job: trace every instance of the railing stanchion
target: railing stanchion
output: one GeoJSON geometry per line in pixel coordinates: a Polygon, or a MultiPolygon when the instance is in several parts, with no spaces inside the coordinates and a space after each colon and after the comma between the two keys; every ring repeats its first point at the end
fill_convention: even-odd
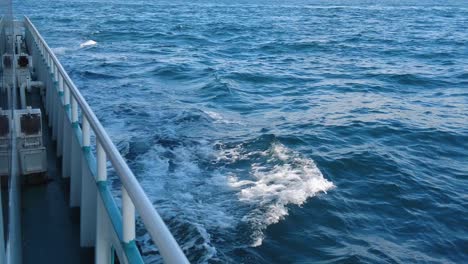
{"type": "Polygon", "coordinates": [[[125,188],[125,187],[122,186],[122,208],[123,230],[123,241],[124,243],[128,243],[134,240],[135,238],[135,209],[134,205],[125,188]]]}
{"type": "Polygon", "coordinates": [[[59,81],[59,75],[57,66],[54,62],[54,81],[57,82],[59,81]]]}
{"type": "MultiPolygon", "coordinates": [[[[49,117],[50,114],[49,109],[50,94],[50,90],[48,85],[48,81],[46,71],[45,69],[42,69],[46,67],[41,67],[41,76],[43,80],[46,92],[45,95],[46,102],[45,108],[47,116],[49,117]]],[[[43,61],[41,66],[46,66],[46,63],[43,61]]]]}
{"type": "Polygon", "coordinates": [[[64,96],[63,78],[60,73],[59,74],[56,70],[56,75],[58,75],[58,99],[57,106],[58,104],[57,111],[58,116],[57,121],[57,151],[56,153],[57,157],[62,157],[63,153],[63,126],[65,115],[64,100],[64,96]]]}
{"type": "Polygon", "coordinates": [[[68,85],[64,84],[63,82],[63,78],[62,77],[62,82],[64,94],[64,104],[65,106],[70,104],[70,91],[68,85]]]}
{"type": "Polygon", "coordinates": [[[107,180],[107,175],[106,158],[106,154],[100,142],[98,140],[96,145],[97,161],[97,176],[96,181],[98,182],[107,180]]]}
{"type": "MultiPolygon", "coordinates": [[[[97,205],[96,228],[96,236],[95,259],[95,263],[100,264],[105,264],[110,263],[111,257],[111,247],[109,241],[109,226],[107,223],[107,213],[103,202],[101,197],[98,192],[96,196],[98,207],[97,205]]],[[[96,179],[98,183],[106,183],[107,177],[106,158],[106,154],[99,141],[98,140],[96,145],[97,159],[97,177],[96,179]]]]}
{"type": "Polygon", "coordinates": [[[87,118],[83,115],[82,118],[82,140],[83,148],[89,148],[90,146],[90,128],[89,123],[87,118]]]}
{"type": "Polygon", "coordinates": [[[52,90],[51,88],[52,95],[51,100],[52,98],[51,105],[51,117],[52,123],[51,121],[52,139],[57,142],[57,131],[58,111],[58,105],[59,107],[58,100],[58,85],[56,79],[55,64],[56,63],[51,60],[51,64],[50,68],[51,68],[50,76],[52,85],[52,90]]]}
{"type": "Polygon", "coordinates": [[[70,206],[73,207],[80,206],[81,202],[82,168],[81,160],[82,158],[82,149],[80,143],[78,139],[79,130],[78,113],[78,106],[77,102],[75,98],[71,97],[71,122],[70,137],[71,141],[70,170],[70,206]]]}
{"type": "Polygon", "coordinates": [[[90,135],[90,125],[87,117],[83,112],[82,119],[82,141],[81,178],[81,199],[80,218],[81,246],[86,247],[95,246],[96,232],[96,209],[99,204],[99,200],[97,203],[97,190],[95,180],[88,164],[91,162],[90,135]]]}
{"type": "Polygon", "coordinates": [[[76,99],[72,97],[71,100],[71,119],[72,123],[74,123],[78,124],[78,105],[76,99]]]}
{"type": "MultiPolygon", "coordinates": [[[[72,139],[72,128],[70,120],[70,91],[67,85],[63,83],[63,77],[62,79],[62,84],[64,93],[63,100],[63,113],[62,136],[62,177],[67,178],[71,176],[70,167],[70,163],[72,139]]],[[[70,185],[70,189],[72,188],[70,185]]]]}

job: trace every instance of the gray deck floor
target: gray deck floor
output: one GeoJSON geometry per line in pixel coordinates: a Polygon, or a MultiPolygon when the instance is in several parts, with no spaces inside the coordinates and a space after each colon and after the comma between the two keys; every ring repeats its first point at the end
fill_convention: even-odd
{"type": "MultiPolygon", "coordinates": [[[[48,175],[51,180],[47,183],[32,185],[24,185],[22,188],[22,225],[23,263],[94,263],[94,254],[93,249],[82,249],[80,246],[79,213],[79,209],[71,209],[68,204],[69,198],[68,185],[68,181],[61,178],[61,170],[56,158],[55,145],[51,140],[50,136],[50,132],[45,121],[45,111],[42,109],[43,116],[44,140],[47,149],[48,161],[48,175]]],[[[40,102],[38,94],[34,96],[33,105],[36,106],[40,102]]]]}

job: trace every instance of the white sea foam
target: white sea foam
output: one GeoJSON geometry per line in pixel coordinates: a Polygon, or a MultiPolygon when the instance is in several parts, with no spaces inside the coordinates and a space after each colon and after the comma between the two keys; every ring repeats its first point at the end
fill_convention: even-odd
{"type": "Polygon", "coordinates": [[[52,48],[52,52],[53,51],[55,55],[62,55],[66,53],[69,49],[70,48],[64,47],[54,47],[56,48],[52,48]]]}
{"type": "Polygon", "coordinates": [[[80,44],[80,48],[92,47],[93,46],[97,45],[97,42],[93,40],[88,40],[80,44]]]}
{"type": "Polygon", "coordinates": [[[205,113],[213,119],[216,120],[221,120],[224,118],[221,115],[221,114],[211,111],[204,111],[205,113]]]}
{"type": "Polygon", "coordinates": [[[229,177],[229,183],[231,187],[239,190],[238,196],[240,201],[251,204],[258,205],[258,207],[243,217],[243,221],[253,225],[252,246],[261,246],[263,239],[263,231],[267,226],[278,222],[288,215],[288,204],[302,205],[307,199],[316,195],[321,192],[325,192],[334,187],[333,183],[325,179],[313,160],[304,157],[281,144],[275,142],[270,149],[261,153],[269,159],[263,164],[256,163],[251,165],[251,173],[252,179],[246,180],[241,180],[234,176],[229,177]]]}
{"type": "Polygon", "coordinates": [[[235,124],[242,125],[242,122],[231,119],[229,119],[225,117],[219,113],[213,111],[203,110],[202,111],[210,117],[214,122],[214,123],[225,124],[235,124]]]}

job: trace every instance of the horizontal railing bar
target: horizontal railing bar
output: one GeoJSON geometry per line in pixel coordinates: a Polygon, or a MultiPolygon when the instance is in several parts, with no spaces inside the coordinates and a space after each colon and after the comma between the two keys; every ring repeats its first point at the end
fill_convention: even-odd
{"type": "Polygon", "coordinates": [[[26,15],[25,17],[26,23],[37,39],[40,41],[46,52],[57,68],[57,69],[70,89],[70,93],[80,107],[82,113],[89,123],[97,139],[106,153],[122,183],[129,195],[146,228],[160,252],[166,263],[189,263],[186,257],[169,230],[149,199],[136,178],[105,131],[98,119],[72,81],[50,48],[26,15]]]}

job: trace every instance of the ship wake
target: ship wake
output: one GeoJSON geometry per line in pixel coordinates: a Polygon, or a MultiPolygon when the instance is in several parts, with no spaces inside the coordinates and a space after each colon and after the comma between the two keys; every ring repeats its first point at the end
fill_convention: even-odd
{"type": "MultiPolygon", "coordinates": [[[[138,151],[144,152],[137,156],[135,166],[139,168],[141,184],[166,222],[183,249],[189,253],[189,260],[196,263],[217,262],[230,262],[229,257],[233,251],[262,245],[265,238],[265,231],[269,225],[277,223],[286,218],[291,205],[301,206],[310,198],[327,191],[334,187],[333,183],[324,177],[313,160],[271,138],[236,144],[211,143],[207,141],[198,141],[185,138],[162,138],[158,137],[153,145],[149,144],[144,148],[139,142],[138,151]]],[[[142,233],[139,237],[139,243],[147,260],[158,262],[159,258],[151,244],[150,238],[142,233]]],[[[134,150],[130,147],[127,151],[131,154],[134,150]]]]}

